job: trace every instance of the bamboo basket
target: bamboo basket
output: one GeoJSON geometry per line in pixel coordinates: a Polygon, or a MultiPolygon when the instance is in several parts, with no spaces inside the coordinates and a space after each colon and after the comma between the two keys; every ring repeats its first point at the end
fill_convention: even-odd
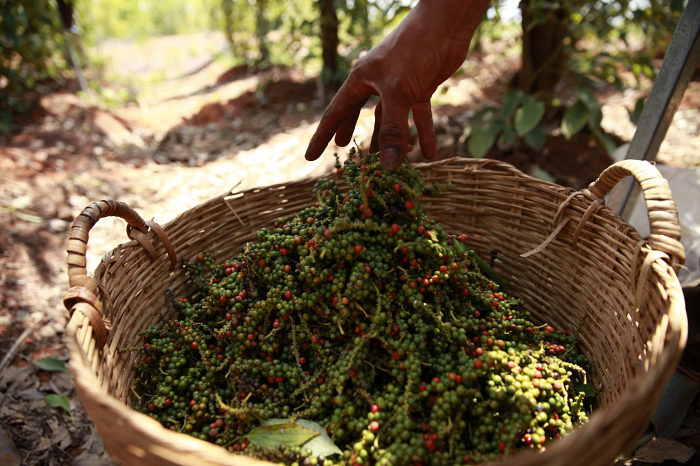
{"type": "MultiPolygon", "coordinates": [[[[687,325],[683,296],[675,271],[685,262],[677,211],[667,183],[649,162],[624,161],[607,168],[593,184],[579,192],[527,176],[507,163],[489,160],[454,159],[419,166],[427,183],[451,180],[455,189],[424,202],[427,215],[444,225],[446,232],[468,234],[473,249],[483,252],[499,249],[497,270],[515,295],[525,300],[535,319],[563,329],[575,329],[586,315],[580,335],[583,352],[594,362],[590,377],[597,392],[596,407],[590,421],[559,441],[551,443],[544,454],[526,450],[501,462],[509,466],[594,466],[611,464],[620,453],[628,452],[648,425],[663,389],[674,372],[686,341],[687,325]],[[645,242],[634,229],[604,205],[603,196],[625,176],[633,176],[641,185],[649,215],[651,235],[645,242]]],[[[218,197],[185,212],[161,228],[145,220],[123,203],[103,200],[86,208],[74,222],[67,248],[70,288],[65,303],[72,316],[65,337],[70,353],[70,367],[77,394],[113,459],[128,465],[244,465],[271,464],[230,453],[217,446],[164,428],[156,421],[129,408],[137,401],[130,390],[136,353],[118,353],[119,348],[137,345],[137,334],[155,322],[162,312],[173,314],[164,291],[169,288],[176,296],[186,296],[194,290],[182,271],[174,272],[175,257],[192,259],[205,249],[222,261],[234,257],[241,246],[255,238],[255,232],[281,216],[292,215],[311,203],[310,194],[315,178],[218,197]],[[101,217],[118,216],[127,220],[130,241],[105,255],[92,278],[87,277],[85,255],[89,230],[101,217]]]]}

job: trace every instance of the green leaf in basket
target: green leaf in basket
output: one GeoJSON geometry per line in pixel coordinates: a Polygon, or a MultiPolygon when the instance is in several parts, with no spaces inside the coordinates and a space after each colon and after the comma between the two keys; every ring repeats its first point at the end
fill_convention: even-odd
{"type": "Polygon", "coordinates": [[[297,423],[285,421],[285,423],[279,424],[270,424],[262,425],[249,432],[245,437],[254,445],[259,446],[264,449],[268,449],[279,448],[282,444],[286,447],[295,447],[303,445],[313,438],[319,435],[319,432],[309,428],[304,427],[297,423]]]}
{"type": "Polygon", "coordinates": [[[502,291],[508,293],[508,287],[498,273],[485,261],[478,255],[474,255],[473,257],[478,267],[486,276],[492,280],[501,287],[502,291]]]}
{"type": "Polygon", "coordinates": [[[583,393],[585,397],[595,397],[595,391],[593,387],[589,384],[585,384],[580,382],[572,382],[571,385],[573,389],[580,393],[583,393]]]}
{"type": "Polygon", "coordinates": [[[562,134],[564,135],[567,140],[579,132],[584,127],[588,120],[589,116],[589,111],[587,106],[579,99],[575,104],[569,107],[566,111],[562,120],[561,127],[562,134]]]}
{"type": "Polygon", "coordinates": [[[42,370],[56,372],[65,372],[68,370],[66,367],[64,362],[54,358],[46,358],[41,360],[35,361],[35,365],[42,370]]]}
{"type": "Polygon", "coordinates": [[[68,399],[64,396],[59,395],[55,394],[49,394],[44,397],[46,403],[52,408],[62,408],[70,414],[73,424],[75,422],[68,399]]]}
{"type": "MultiPolygon", "coordinates": [[[[334,443],[328,435],[325,428],[315,422],[297,418],[296,423],[306,428],[316,431],[319,435],[313,438],[304,444],[304,448],[310,450],[313,454],[313,456],[317,456],[321,455],[327,457],[336,454],[342,454],[342,450],[334,444],[334,443]]],[[[289,421],[285,419],[270,419],[262,422],[263,425],[276,425],[289,423],[289,421]]]]}
{"type": "Polygon", "coordinates": [[[543,102],[539,101],[534,101],[524,105],[516,111],[514,119],[514,124],[516,132],[520,137],[528,133],[538,126],[545,112],[545,106],[543,102]]]}

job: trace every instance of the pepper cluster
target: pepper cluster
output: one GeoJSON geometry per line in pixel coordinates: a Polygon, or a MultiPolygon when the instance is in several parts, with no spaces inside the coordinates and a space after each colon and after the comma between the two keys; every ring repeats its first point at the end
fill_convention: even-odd
{"type": "Polygon", "coordinates": [[[522,301],[507,294],[478,267],[476,253],[465,248],[466,235],[451,236],[423,213],[419,199],[450,188],[449,184],[426,186],[415,169],[405,164],[395,173],[383,173],[377,156],[353,151],[342,168],[338,162],[336,178],[350,189],[345,193],[333,179],[321,179],[312,190],[316,205],[258,232],[256,243],[245,246],[238,256],[218,266],[207,252],[185,266],[199,293],[190,299],[169,297],[179,313],[175,319],[144,331],[144,345],[126,349],[143,353],[135,368],[144,387],[131,387],[143,396],[140,409],[170,428],[239,452],[287,464],[400,465],[462,465],[494,460],[513,453],[517,447],[544,449],[549,441],[573,429],[575,423],[586,420],[582,393],[574,389],[573,381],[583,381],[591,363],[576,350],[576,337],[546,325],[535,326],[522,301]],[[324,427],[343,454],[319,458],[297,446],[266,451],[249,445],[246,434],[268,418],[306,419],[324,427]]]}

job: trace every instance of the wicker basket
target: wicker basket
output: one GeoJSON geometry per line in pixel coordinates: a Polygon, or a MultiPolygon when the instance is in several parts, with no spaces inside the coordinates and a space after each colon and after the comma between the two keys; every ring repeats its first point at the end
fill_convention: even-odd
{"type": "MultiPolygon", "coordinates": [[[[529,451],[517,454],[502,464],[525,466],[586,466],[610,464],[619,454],[629,450],[647,426],[664,387],[674,371],[685,343],[687,326],[683,297],[675,271],[685,261],[676,209],[667,183],[650,163],[628,160],[611,166],[588,189],[578,192],[527,176],[506,163],[488,160],[453,159],[420,167],[427,182],[451,180],[455,188],[448,193],[426,200],[426,212],[449,232],[469,234],[472,248],[483,253],[497,248],[502,262],[496,267],[515,295],[525,300],[537,320],[572,330],[586,317],[580,334],[583,349],[593,362],[592,382],[598,391],[597,408],[589,422],[539,454],[529,451]],[[605,206],[602,197],[623,177],[632,175],[640,182],[649,212],[651,236],[644,242],[635,230],[605,206]]],[[[163,227],[175,251],[170,249],[162,229],[152,222],[145,222],[123,202],[103,201],[87,207],[74,223],[68,247],[70,290],[65,302],[72,315],[66,337],[71,359],[70,366],[77,393],[113,458],[128,465],[237,465],[270,464],[231,454],[212,444],[164,429],[158,422],[129,408],[136,401],[129,391],[136,354],[116,352],[120,348],[137,344],[137,333],[156,322],[161,311],[171,309],[164,292],[170,288],[176,296],[185,296],[193,290],[183,273],[173,273],[174,257],[192,258],[206,249],[221,261],[235,256],[240,246],[254,239],[254,233],[279,217],[295,213],[309,205],[313,179],[242,192],[236,196],[220,196],[183,213],[163,227]],[[122,244],[104,257],[91,279],[86,274],[85,252],[90,228],[104,216],[120,216],[129,223],[128,232],[133,241],[122,244]]]]}

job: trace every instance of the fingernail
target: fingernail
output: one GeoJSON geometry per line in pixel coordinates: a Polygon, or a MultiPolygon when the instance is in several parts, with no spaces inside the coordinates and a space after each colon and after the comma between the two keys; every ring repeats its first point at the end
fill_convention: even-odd
{"type": "Polygon", "coordinates": [[[401,164],[402,160],[402,151],[400,147],[392,146],[385,148],[381,156],[381,162],[384,169],[390,171],[394,171],[398,169],[401,164]]]}

